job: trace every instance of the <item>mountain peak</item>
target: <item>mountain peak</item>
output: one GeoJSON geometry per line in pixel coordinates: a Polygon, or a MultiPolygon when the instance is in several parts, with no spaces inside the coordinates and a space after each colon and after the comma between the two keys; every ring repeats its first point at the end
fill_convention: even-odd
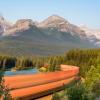
{"type": "Polygon", "coordinates": [[[29,29],[30,28],[34,26],[35,28],[35,26],[34,22],[30,19],[21,19],[17,21],[13,26],[6,30],[6,32],[2,35],[6,36],[4,35],[12,35],[16,36],[16,34],[14,33],[24,31],[29,29]]]}
{"type": "Polygon", "coordinates": [[[64,18],[57,15],[53,15],[49,17],[48,16],[47,20],[60,20],[65,21],[65,19],[64,18]]]}
{"type": "Polygon", "coordinates": [[[32,20],[30,19],[21,19],[17,21],[15,25],[19,27],[23,25],[24,26],[33,26],[34,24],[32,20]]]}
{"type": "Polygon", "coordinates": [[[63,23],[70,23],[68,22],[63,18],[57,15],[53,15],[49,17],[48,18],[38,24],[38,27],[43,27],[41,28],[50,27],[56,27],[63,23]]]}
{"type": "Polygon", "coordinates": [[[16,30],[26,30],[30,28],[31,27],[35,26],[34,22],[32,21],[34,20],[28,19],[21,19],[17,21],[14,26],[18,29],[16,30]]]}

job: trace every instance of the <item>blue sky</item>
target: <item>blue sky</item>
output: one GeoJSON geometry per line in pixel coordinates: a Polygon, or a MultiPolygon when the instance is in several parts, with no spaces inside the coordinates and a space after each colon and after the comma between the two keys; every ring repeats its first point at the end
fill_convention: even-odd
{"type": "Polygon", "coordinates": [[[55,14],[56,14],[63,17],[69,21],[70,22],[77,25],[85,24],[86,25],[93,28],[100,28],[100,0],[0,0],[0,12],[6,19],[11,21],[14,22],[18,19],[23,18],[30,18],[34,20],[39,20],[39,21],[43,20],[49,16],[55,14]]]}

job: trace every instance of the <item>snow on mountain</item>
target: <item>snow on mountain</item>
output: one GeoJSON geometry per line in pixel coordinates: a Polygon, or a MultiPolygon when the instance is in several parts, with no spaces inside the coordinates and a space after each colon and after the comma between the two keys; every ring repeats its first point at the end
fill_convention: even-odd
{"type": "Polygon", "coordinates": [[[73,36],[76,35],[80,37],[81,39],[85,39],[86,36],[85,35],[84,31],[83,31],[77,26],[70,23],[65,19],[57,15],[53,15],[49,17],[43,21],[37,24],[39,25],[36,25],[40,28],[52,28],[50,29],[55,28],[59,30],[57,31],[69,33],[73,36]]]}
{"type": "Polygon", "coordinates": [[[13,27],[8,28],[3,35],[6,36],[13,35],[11,36],[16,36],[17,35],[16,32],[21,32],[25,30],[28,30],[30,27],[34,25],[35,26],[32,20],[30,19],[22,19],[18,20],[14,25],[11,26],[13,27]]]}
{"type": "Polygon", "coordinates": [[[0,34],[3,35],[6,31],[8,29],[12,26],[11,25],[8,21],[5,20],[3,16],[0,16],[0,34]]]}
{"type": "Polygon", "coordinates": [[[92,29],[85,26],[80,26],[80,29],[84,31],[85,31],[87,37],[90,42],[94,43],[99,46],[100,46],[100,30],[98,29],[92,29]]]}
{"type": "Polygon", "coordinates": [[[97,29],[92,29],[88,28],[85,26],[81,26],[79,27],[73,24],[72,24],[65,19],[57,15],[53,15],[49,17],[43,21],[39,23],[40,22],[34,22],[30,19],[22,19],[18,20],[15,24],[11,24],[7,21],[3,18],[5,17],[0,16],[0,34],[4,36],[10,36],[8,35],[15,36],[19,34],[16,34],[27,30],[28,30],[32,27],[35,27],[40,30],[43,29],[55,30],[56,29],[58,33],[61,32],[65,34],[69,34],[68,33],[73,37],[76,37],[74,36],[81,38],[79,39],[84,40],[89,41],[89,42],[94,44],[100,46],[100,31],[99,29],[95,30],[97,29]]]}

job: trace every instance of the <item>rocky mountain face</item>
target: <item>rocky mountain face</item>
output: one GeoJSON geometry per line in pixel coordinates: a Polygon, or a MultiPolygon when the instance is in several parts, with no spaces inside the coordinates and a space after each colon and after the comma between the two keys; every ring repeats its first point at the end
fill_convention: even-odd
{"type": "Polygon", "coordinates": [[[72,24],[71,24],[63,18],[56,15],[54,15],[47,18],[47,19],[41,22],[37,25],[38,27],[46,29],[47,28],[53,29],[54,28],[61,32],[64,32],[69,33],[74,36],[75,35],[79,36],[81,39],[84,39],[86,36],[84,32],[85,31],[81,31],[80,28],[72,24]]]}
{"type": "MultiPolygon", "coordinates": [[[[16,32],[19,32],[27,30],[32,26],[44,29],[51,29],[49,30],[57,29],[57,31],[69,33],[72,35],[75,35],[80,36],[81,39],[85,38],[86,36],[84,32],[85,31],[81,31],[80,28],[72,24],[71,24],[63,18],[56,15],[54,15],[47,18],[47,19],[39,23],[34,24],[36,23],[34,22],[30,19],[22,19],[18,20],[15,24],[11,26],[7,24],[7,21],[6,24],[5,28],[6,27],[5,31],[3,35],[15,35],[16,32]]],[[[2,18],[3,20],[5,19],[3,18],[2,18]]],[[[3,21],[4,22],[5,24],[5,21],[3,21]]],[[[4,24],[2,25],[4,26],[4,24]]]]}
{"type": "Polygon", "coordinates": [[[100,47],[100,29],[91,29],[85,26],[81,26],[80,29],[84,31],[86,34],[87,38],[90,42],[95,44],[96,45],[100,47]]]}
{"type": "Polygon", "coordinates": [[[11,24],[7,21],[5,20],[3,16],[0,16],[0,35],[3,35],[7,29],[11,27],[11,24]]]}
{"type": "MultiPolygon", "coordinates": [[[[51,33],[52,34],[54,34],[52,35],[56,34],[51,32],[56,30],[59,33],[60,32],[69,34],[67,33],[70,33],[70,36],[75,37],[75,36],[80,38],[82,40],[86,40],[91,42],[95,44],[97,42],[100,40],[100,30],[91,30],[85,27],[79,27],[70,23],[63,18],[57,15],[54,15],[47,18],[47,19],[39,23],[38,22],[36,23],[34,22],[30,19],[21,19],[17,21],[14,25],[9,24],[3,17],[0,17],[0,34],[2,34],[4,36],[17,36],[18,34],[18,33],[28,30],[32,27],[36,27],[35,28],[37,27],[40,31],[42,28],[42,30],[41,34],[42,32],[46,33],[47,36],[48,34],[49,31],[49,37],[51,33]],[[46,31],[43,31],[44,30],[46,31]]],[[[62,35],[61,33],[60,35],[62,35]]]]}
{"type": "Polygon", "coordinates": [[[35,26],[32,20],[30,19],[21,19],[19,20],[13,25],[7,29],[6,30],[3,35],[5,36],[9,36],[10,35],[14,36],[19,35],[15,33],[21,32],[27,30],[32,26],[35,26]]]}
{"type": "Polygon", "coordinates": [[[4,19],[1,15],[0,17],[0,34],[1,36],[4,32],[4,19]]]}
{"type": "Polygon", "coordinates": [[[1,33],[0,40],[0,52],[7,52],[7,54],[13,53],[14,54],[28,54],[33,55],[31,54],[40,55],[46,55],[57,54],[61,54],[67,50],[69,49],[78,48],[93,48],[99,46],[99,41],[100,41],[97,37],[99,36],[99,34],[95,35],[91,33],[93,32],[87,32],[85,28],[79,27],[75,25],[72,24],[63,18],[56,15],[54,15],[49,17],[43,21],[39,23],[40,22],[34,22],[30,19],[22,19],[18,20],[15,24],[10,24],[2,17],[1,16],[0,23],[0,35],[1,33]],[[14,52],[11,52],[12,51],[14,52]]]}

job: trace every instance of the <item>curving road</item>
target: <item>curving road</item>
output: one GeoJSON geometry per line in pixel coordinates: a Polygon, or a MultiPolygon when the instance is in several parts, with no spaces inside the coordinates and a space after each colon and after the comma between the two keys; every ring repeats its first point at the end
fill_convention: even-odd
{"type": "Polygon", "coordinates": [[[11,90],[11,94],[13,99],[17,97],[21,99],[28,100],[36,98],[41,96],[46,95],[50,93],[53,93],[53,91],[59,89],[65,84],[67,84],[76,79],[77,79],[77,76],[79,72],[79,68],[75,66],[61,65],[61,71],[51,72],[43,73],[33,74],[27,75],[23,75],[7,76],[5,78],[5,83],[9,88],[11,90]]]}

